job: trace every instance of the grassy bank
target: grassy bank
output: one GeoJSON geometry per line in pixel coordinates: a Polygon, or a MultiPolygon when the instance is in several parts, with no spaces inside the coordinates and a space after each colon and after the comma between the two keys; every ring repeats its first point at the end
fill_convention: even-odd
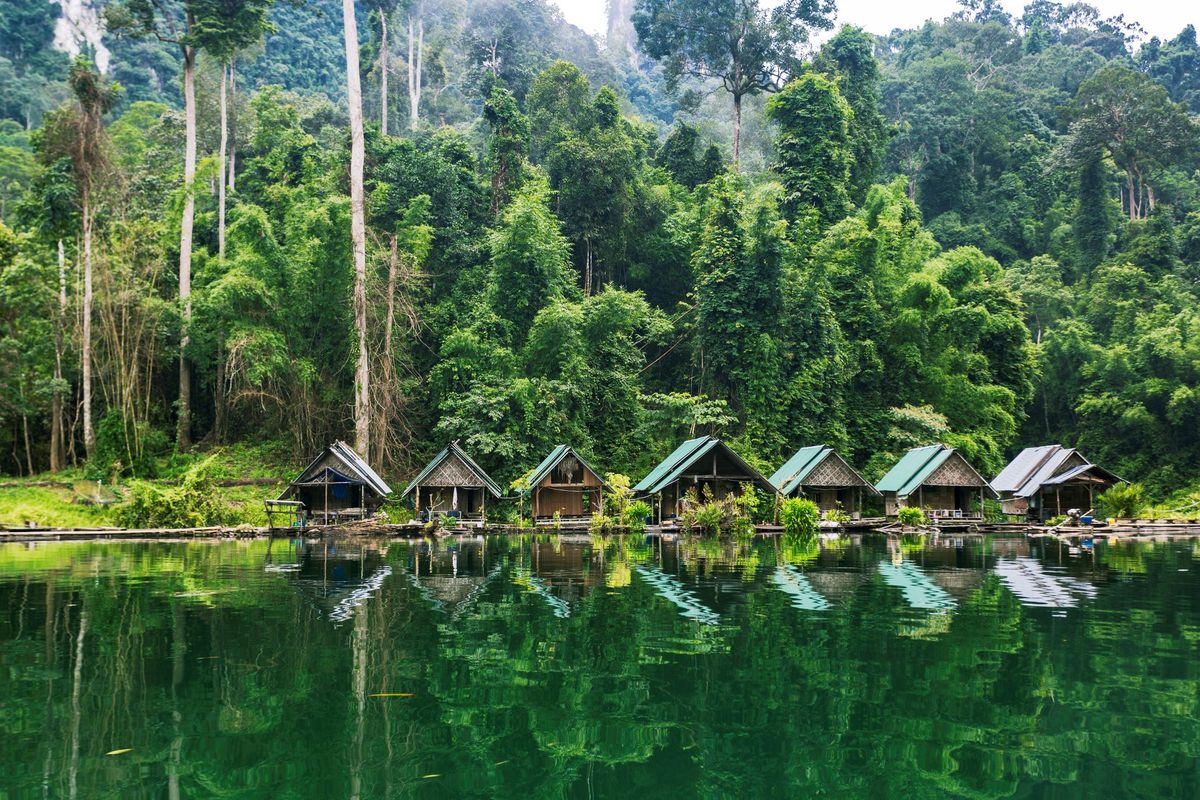
{"type": "Polygon", "coordinates": [[[296,464],[287,448],[273,443],[241,445],[180,455],[176,454],[156,465],[156,478],[149,481],[123,475],[99,482],[86,479],[81,468],[23,478],[0,478],[0,527],[21,527],[32,523],[39,527],[117,527],[123,524],[123,512],[136,492],[152,487],[167,489],[180,486],[199,470],[203,471],[206,493],[225,524],[262,526],[266,523],[262,499],[275,496],[302,465],[296,464]],[[221,482],[272,479],[271,483],[225,486],[221,482]]]}

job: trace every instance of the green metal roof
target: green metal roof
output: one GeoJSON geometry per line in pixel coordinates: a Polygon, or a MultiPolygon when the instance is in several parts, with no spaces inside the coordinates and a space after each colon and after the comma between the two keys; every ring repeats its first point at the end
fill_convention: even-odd
{"type": "Polygon", "coordinates": [[[634,491],[641,493],[646,492],[653,493],[658,490],[649,488],[658,485],[664,477],[689,455],[713,437],[703,436],[683,442],[634,487],[634,491]]]}
{"type": "MultiPolygon", "coordinates": [[[[528,480],[528,484],[531,488],[539,483],[569,454],[574,454],[575,458],[588,470],[600,478],[599,473],[584,459],[568,445],[560,444],[536,467],[528,480]]],[[[602,477],[600,482],[604,484],[602,477]]]]}
{"type": "Polygon", "coordinates": [[[745,471],[750,480],[758,484],[764,491],[775,492],[775,486],[720,440],[710,436],[704,436],[684,442],[633,488],[636,493],[655,494],[679,478],[686,469],[707,453],[718,447],[722,448],[737,465],[745,471]]]}
{"type": "Polygon", "coordinates": [[[901,497],[905,497],[913,491],[954,452],[953,449],[939,444],[910,449],[875,486],[879,492],[895,492],[901,497]]]}
{"type": "Polygon", "coordinates": [[[407,496],[411,492],[444,460],[452,453],[459,458],[476,477],[480,479],[483,486],[498,499],[503,493],[501,489],[474,460],[469,457],[455,441],[439,452],[407,486],[401,497],[407,496]]]}
{"type": "MultiPolygon", "coordinates": [[[[880,492],[894,492],[901,498],[907,497],[928,480],[930,476],[957,451],[953,448],[939,444],[910,449],[875,487],[880,492]]],[[[989,483],[964,458],[964,463],[978,478],[980,487],[986,489],[994,497],[998,496],[989,483]]]]}
{"type": "Polygon", "coordinates": [[[816,465],[823,461],[826,454],[833,450],[823,444],[801,448],[782,466],[771,476],[770,481],[775,488],[786,495],[790,495],[816,465]]]}

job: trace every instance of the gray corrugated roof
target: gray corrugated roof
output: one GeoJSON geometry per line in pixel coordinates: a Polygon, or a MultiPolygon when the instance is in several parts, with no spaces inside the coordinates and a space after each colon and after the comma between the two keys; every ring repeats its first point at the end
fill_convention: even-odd
{"type": "Polygon", "coordinates": [[[991,483],[993,489],[998,492],[1016,492],[1045,462],[1052,455],[1063,448],[1060,444],[1025,448],[1004,467],[991,483]]]}
{"type": "Polygon", "coordinates": [[[1076,452],[1072,449],[1059,446],[1059,450],[1054,451],[1027,480],[1013,493],[1018,497],[1029,497],[1033,495],[1052,477],[1061,470],[1065,462],[1076,452]]]}
{"type": "Polygon", "coordinates": [[[414,490],[444,459],[453,454],[467,466],[469,470],[479,478],[483,486],[497,498],[502,497],[502,490],[474,460],[454,441],[436,455],[408,485],[401,496],[406,496],[414,490]]]}
{"type": "Polygon", "coordinates": [[[342,471],[350,477],[367,485],[374,491],[381,495],[393,493],[390,487],[348,444],[338,440],[322,450],[281,493],[278,499],[283,499],[291,494],[295,484],[302,483],[320,472],[320,465],[328,453],[332,455],[345,467],[342,471]]]}
{"type": "Polygon", "coordinates": [[[1060,485],[1087,473],[1092,473],[1106,480],[1114,483],[1124,481],[1118,476],[1104,468],[1094,464],[1088,463],[1073,467],[1044,481],[1043,485],[1060,485]]]}

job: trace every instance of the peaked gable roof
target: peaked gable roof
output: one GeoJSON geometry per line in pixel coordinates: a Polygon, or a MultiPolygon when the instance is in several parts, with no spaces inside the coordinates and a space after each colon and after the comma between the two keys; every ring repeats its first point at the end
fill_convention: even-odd
{"type": "Polygon", "coordinates": [[[798,451],[769,478],[772,485],[786,496],[789,496],[806,483],[806,479],[823,463],[830,458],[836,459],[845,470],[858,479],[862,486],[875,494],[880,493],[831,447],[824,445],[816,445],[802,448],[798,451]]]}
{"type": "Polygon", "coordinates": [[[927,481],[940,467],[957,454],[962,463],[978,478],[981,485],[994,493],[989,483],[953,448],[939,444],[910,449],[875,486],[879,492],[894,492],[900,497],[906,497],[927,481]]]}
{"type": "Polygon", "coordinates": [[[1028,481],[1031,476],[1039,469],[1057,452],[1063,448],[1060,444],[1025,448],[1004,467],[991,483],[994,490],[998,492],[1015,492],[1028,481]]]}
{"type": "Polygon", "coordinates": [[[600,479],[602,485],[607,485],[598,472],[569,445],[560,444],[536,467],[528,480],[528,485],[532,487],[538,484],[548,476],[556,466],[564,460],[568,455],[572,455],[584,468],[600,479]]]}
{"type": "Polygon", "coordinates": [[[719,449],[745,471],[749,480],[759,485],[763,490],[773,493],[777,491],[773,484],[745,461],[734,451],[720,440],[710,436],[704,436],[684,442],[634,487],[636,493],[655,494],[679,478],[687,468],[696,462],[699,458],[715,449],[719,449]]]}
{"type": "Polygon", "coordinates": [[[993,490],[1011,492],[1017,497],[1032,497],[1045,485],[1058,485],[1090,471],[1107,480],[1115,482],[1122,479],[1105,469],[1094,465],[1075,449],[1056,444],[1024,449],[1005,467],[992,483],[993,490]]]}
{"type": "Polygon", "coordinates": [[[480,480],[481,485],[497,498],[502,497],[502,490],[479,465],[462,450],[457,441],[453,441],[437,454],[408,485],[400,497],[406,496],[416,489],[439,465],[452,455],[458,459],[472,474],[480,480]]]}
{"type": "Polygon", "coordinates": [[[363,483],[379,494],[384,495],[392,493],[391,487],[345,442],[338,440],[323,449],[280,494],[278,499],[283,499],[291,493],[297,485],[309,482],[327,470],[356,482],[363,483]],[[327,462],[331,460],[338,462],[336,467],[327,462]]]}

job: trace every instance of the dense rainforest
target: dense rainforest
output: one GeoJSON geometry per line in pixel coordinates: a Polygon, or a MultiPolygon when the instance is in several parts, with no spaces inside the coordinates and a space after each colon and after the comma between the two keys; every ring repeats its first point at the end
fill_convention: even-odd
{"type": "Polygon", "coordinates": [[[832,24],[833,1],[613,0],[607,37],[596,40],[568,24],[543,0],[306,0],[91,0],[66,21],[58,4],[0,0],[0,473],[24,475],[81,465],[96,477],[149,476],[172,451],[241,442],[285,441],[299,461],[332,438],[348,438],[399,483],[452,438],[507,485],[564,441],[605,469],[639,476],[686,435],[717,434],[769,473],[800,445],[834,444],[876,479],[902,449],[938,440],[959,447],[989,476],[1019,447],[1061,441],[1162,497],[1200,476],[1200,47],[1192,26],[1165,42],[1083,4],[1035,0],[1017,17],[990,0],[966,0],[951,18],[881,37],[832,24]],[[362,236],[356,235],[353,162],[362,157],[362,236]],[[363,153],[354,153],[352,103],[361,90],[363,153]],[[347,60],[342,36],[354,26],[357,46],[347,60]]]}

